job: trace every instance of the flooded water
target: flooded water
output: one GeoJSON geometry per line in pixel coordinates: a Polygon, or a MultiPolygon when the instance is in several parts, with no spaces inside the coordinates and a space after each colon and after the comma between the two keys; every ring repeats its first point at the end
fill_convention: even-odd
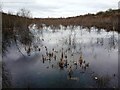
{"type": "Polygon", "coordinates": [[[99,30],[94,28],[89,29],[85,28],[77,27],[72,28],[70,27],[65,28],[61,26],[61,28],[59,29],[52,29],[49,27],[45,27],[41,30],[39,30],[35,28],[31,28],[31,32],[34,34],[35,38],[33,42],[31,47],[22,45],[21,43],[17,43],[23,55],[19,52],[15,44],[11,45],[11,46],[8,51],[10,51],[3,58],[11,74],[12,80],[11,80],[14,87],[21,88],[64,88],[85,88],[106,87],[111,87],[113,88],[118,87],[118,33],[116,32],[107,32],[103,29],[99,30]]]}

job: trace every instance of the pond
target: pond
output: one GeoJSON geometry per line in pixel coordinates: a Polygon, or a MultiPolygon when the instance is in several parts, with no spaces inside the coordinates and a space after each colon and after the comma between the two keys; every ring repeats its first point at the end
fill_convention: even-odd
{"type": "Polygon", "coordinates": [[[34,36],[35,37],[31,46],[27,46],[23,45],[19,42],[17,42],[18,46],[18,47],[17,46],[13,43],[8,49],[7,55],[3,57],[3,59],[6,63],[6,65],[11,74],[11,80],[13,87],[20,88],[74,88],[89,88],[104,87],[108,87],[117,88],[118,86],[118,37],[118,33],[114,31],[106,32],[106,30],[102,29],[99,30],[93,27],[89,29],[87,28],[83,28],[80,26],[73,27],[69,26],[65,28],[66,27],[60,26],[59,30],[58,27],[54,29],[50,27],[44,27],[43,29],[39,30],[33,25],[34,26],[30,29],[34,36]],[[23,53],[21,54],[18,49],[19,46],[19,50],[23,53]]]}

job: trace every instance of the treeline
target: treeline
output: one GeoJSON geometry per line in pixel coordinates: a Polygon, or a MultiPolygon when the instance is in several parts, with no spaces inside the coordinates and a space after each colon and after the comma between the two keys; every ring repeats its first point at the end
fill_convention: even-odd
{"type": "Polygon", "coordinates": [[[110,30],[114,30],[120,32],[120,22],[119,24],[120,18],[120,9],[117,9],[115,10],[110,9],[104,12],[102,12],[102,11],[95,14],[90,14],[82,15],[74,17],[62,18],[31,18],[21,17],[17,15],[13,15],[4,13],[2,13],[2,26],[5,31],[9,29],[10,29],[9,32],[11,32],[12,35],[11,29],[12,30],[13,30],[13,26],[17,26],[21,25],[22,26],[26,25],[28,26],[30,24],[35,23],[39,26],[37,27],[41,27],[41,23],[42,25],[43,23],[49,26],[54,25],[52,26],[59,27],[60,24],[64,26],[72,25],[76,25],[76,26],[80,25],[81,26],[90,28],[91,27],[95,27],[99,29],[100,28],[101,30],[101,28],[105,29],[109,31],[110,30]]]}
{"type": "Polygon", "coordinates": [[[34,20],[33,21],[39,25],[43,23],[48,25],[52,25],[56,26],[56,27],[60,25],[60,24],[65,26],[72,25],[79,25],[81,26],[90,28],[91,27],[95,27],[99,29],[106,29],[108,31],[114,30],[120,32],[120,21],[119,23],[120,19],[120,9],[114,10],[110,9],[104,12],[99,12],[95,14],[90,14],[82,15],[74,17],[62,18],[34,18],[34,20]]]}
{"type": "Polygon", "coordinates": [[[108,31],[114,30],[120,32],[120,9],[114,10],[112,10],[110,9],[104,12],[99,12],[95,14],[90,14],[82,15],[74,17],[62,18],[32,18],[24,16],[30,14],[24,11],[26,10],[21,9],[22,13],[20,11],[20,16],[19,13],[15,15],[4,13],[2,11],[2,34],[3,48],[4,48],[11,43],[10,39],[14,40],[13,39],[16,35],[22,43],[27,44],[31,41],[30,33],[28,27],[30,24],[35,23],[36,23],[39,28],[43,27],[41,25],[42,23],[46,24],[47,26],[51,26],[51,25],[57,28],[59,28],[59,25],[67,26],[70,25],[74,25],[78,26],[79,25],[81,26],[90,28],[91,27],[95,27],[99,29],[101,29],[102,28],[107,30],[108,31]]]}
{"type": "Polygon", "coordinates": [[[51,26],[57,28],[59,28],[59,25],[67,26],[71,25],[76,26],[80,25],[81,26],[90,28],[91,27],[95,27],[99,29],[106,29],[108,31],[116,31],[120,32],[120,9],[118,9],[114,10],[110,9],[104,12],[102,12],[102,11],[95,14],[89,14],[72,17],[62,18],[33,18],[29,17],[30,11],[24,10],[26,9],[22,9],[15,15],[8,13],[9,14],[2,12],[2,44],[3,51],[4,50],[6,50],[6,46],[9,46],[12,40],[19,39],[20,42],[26,45],[31,43],[32,38],[28,26],[31,24],[36,23],[38,27],[38,28],[42,28],[42,24],[46,24],[46,26],[51,26]]]}

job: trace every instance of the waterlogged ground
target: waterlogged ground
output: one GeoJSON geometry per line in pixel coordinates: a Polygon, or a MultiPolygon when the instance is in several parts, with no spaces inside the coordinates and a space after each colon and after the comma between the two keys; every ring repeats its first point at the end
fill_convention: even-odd
{"type": "Polygon", "coordinates": [[[61,27],[61,29],[50,29],[50,27],[46,28],[46,27],[42,29],[44,30],[38,30],[34,28],[30,30],[35,36],[35,38],[33,42],[31,47],[22,45],[19,42],[17,43],[23,55],[22,55],[14,44],[9,48],[7,55],[3,57],[9,70],[11,74],[11,80],[14,87],[21,88],[42,88],[40,87],[47,88],[57,88],[55,87],[64,88],[79,88],[77,87],[84,88],[105,87],[111,87],[113,88],[118,87],[118,33],[116,32],[107,32],[103,29],[99,30],[94,28],[89,29],[85,28],[83,29],[80,27],[73,27],[75,28],[67,27],[68,28],[61,27]]]}

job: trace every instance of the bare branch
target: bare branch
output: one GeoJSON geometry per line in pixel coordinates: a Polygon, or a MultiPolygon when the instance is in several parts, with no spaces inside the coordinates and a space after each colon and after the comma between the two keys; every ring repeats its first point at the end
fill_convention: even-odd
{"type": "Polygon", "coordinates": [[[23,8],[21,9],[17,12],[18,17],[19,16],[26,17],[30,18],[31,17],[31,13],[30,10],[28,10],[24,8],[23,8]]]}

